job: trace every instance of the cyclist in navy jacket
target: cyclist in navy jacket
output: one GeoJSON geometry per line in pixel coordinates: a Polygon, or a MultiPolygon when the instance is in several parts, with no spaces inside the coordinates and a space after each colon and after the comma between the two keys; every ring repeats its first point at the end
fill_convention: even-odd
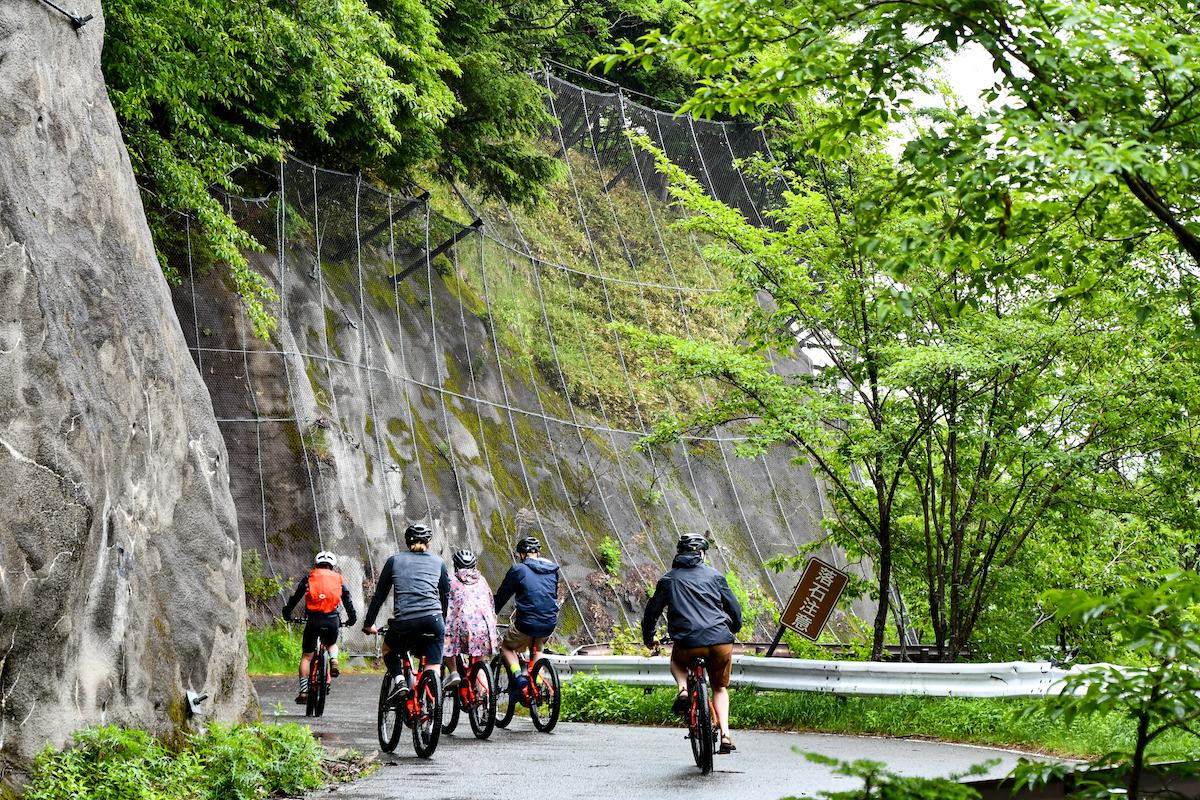
{"type": "MultiPolygon", "coordinates": [[[[535,537],[526,537],[517,542],[516,552],[520,561],[510,568],[495,595],[495,608],[498,614],[509,599],[515,597],[515,608],[507,631],[501,642],[501,651],[510,673],[514,673],[519,664],[518,652],[531,649],[530,669],[537,660],[545,641],[555,630],[558,614],[558,596],[559,566],[540,557],[540,542],[535,537]]],[[[522,675],[518,682],[518,689],[522,688],[522,675]]]]}

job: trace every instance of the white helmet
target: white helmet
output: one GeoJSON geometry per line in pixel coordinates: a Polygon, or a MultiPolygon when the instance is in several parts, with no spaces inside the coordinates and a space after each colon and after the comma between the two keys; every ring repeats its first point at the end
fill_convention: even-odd
{"type": "Polygon", "coordinates": [[[337,568],[337,557],[332,551],[321,551],[316,556],[314,562],[317,567],[324,565],[331,569],[337,568]]]}

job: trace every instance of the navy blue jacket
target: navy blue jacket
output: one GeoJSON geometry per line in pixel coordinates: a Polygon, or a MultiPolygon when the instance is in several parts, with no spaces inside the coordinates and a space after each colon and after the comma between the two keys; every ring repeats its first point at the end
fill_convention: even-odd
{"type": "Polygon", "coordinates": [[[642,626],[643,641],[648,647],[652,645],[659,616],[666,607],[668,633],[674,641],[674,646],[683,649],[732,643],[742,624],[741,609],[726,580],[719,572],[703,563],[703,553],[696,551],[677,555],[673,561],[671,570],[659,580],[653,595],[646,606],[642,626]]]}
{"type": "Polygon", "coordinates": [[[495,609],[498,614],[509,598],[515,596],[515,611],[512,618],[513,624],[524,634],[534,637],[550,636],[556,627],[558,610],[557,596],[558,592],[559,566],[541,557],[530,557],[510,568],[495,595],[495,609]]]}

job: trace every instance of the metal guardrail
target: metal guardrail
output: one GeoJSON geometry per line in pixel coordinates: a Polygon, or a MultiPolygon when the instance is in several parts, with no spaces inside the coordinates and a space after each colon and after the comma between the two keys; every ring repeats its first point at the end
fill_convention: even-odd
{"type": "MultiPolygon", "coordinates": [[[[1043,662],[1013,662],[982,664],[936,664],[830,661],[734,656],[730,686],[772,690],[809,691],[858,696],[915,695],[946,697],[1044,697],[1057,689],[1065,677],[1088,668],[1082,664],[1065,670],[1043,662]]],[[[606,656],[571,656],[549,655],[564,680],[582,674],[595,674],[622,684],[640,686],[675,685],[669,672],[668,657],[606,656]]]]}
{"type": "MultiPolygon", "coordinates": [[[[926,662],[939,663],[937,648],[929,645],[908,645],[903,647],[893,644],[884,644],[883,649],[883,661],[926,663],[926,662]]],[[[744,642],[733,642],[734,655],[742,654],[765,655],[772,646],[772,642],[767,641],[759,642],[754,641],[744,642]]],[[[614,644],[601,642],[582,645],[571,651],[571,655],[604,656],[613,655],[614,644]]],[[[815,646],[824,650],[833,658],[840,658],[851,654],[851,647],[837,643],[814,643],[815,646]]],[[[771,658],[792,658],[787,642],[779,642],[771,658]]],[[[968,657],[972,654],[970,650],[962,650],[962,655],[968,657]]]]}

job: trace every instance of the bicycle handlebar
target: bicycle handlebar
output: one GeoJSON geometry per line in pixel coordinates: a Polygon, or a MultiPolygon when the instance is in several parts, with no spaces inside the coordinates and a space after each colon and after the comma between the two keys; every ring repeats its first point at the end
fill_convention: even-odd
{"type": "MultiPolygon", "coordinates": [[[[282,620],[289,624],[298,625],[307,623],[307,619],[300,619],[289,617],[282,620]]],[[[353,623],[339,619],[339,627],[350,627],[353,623]]]]}

